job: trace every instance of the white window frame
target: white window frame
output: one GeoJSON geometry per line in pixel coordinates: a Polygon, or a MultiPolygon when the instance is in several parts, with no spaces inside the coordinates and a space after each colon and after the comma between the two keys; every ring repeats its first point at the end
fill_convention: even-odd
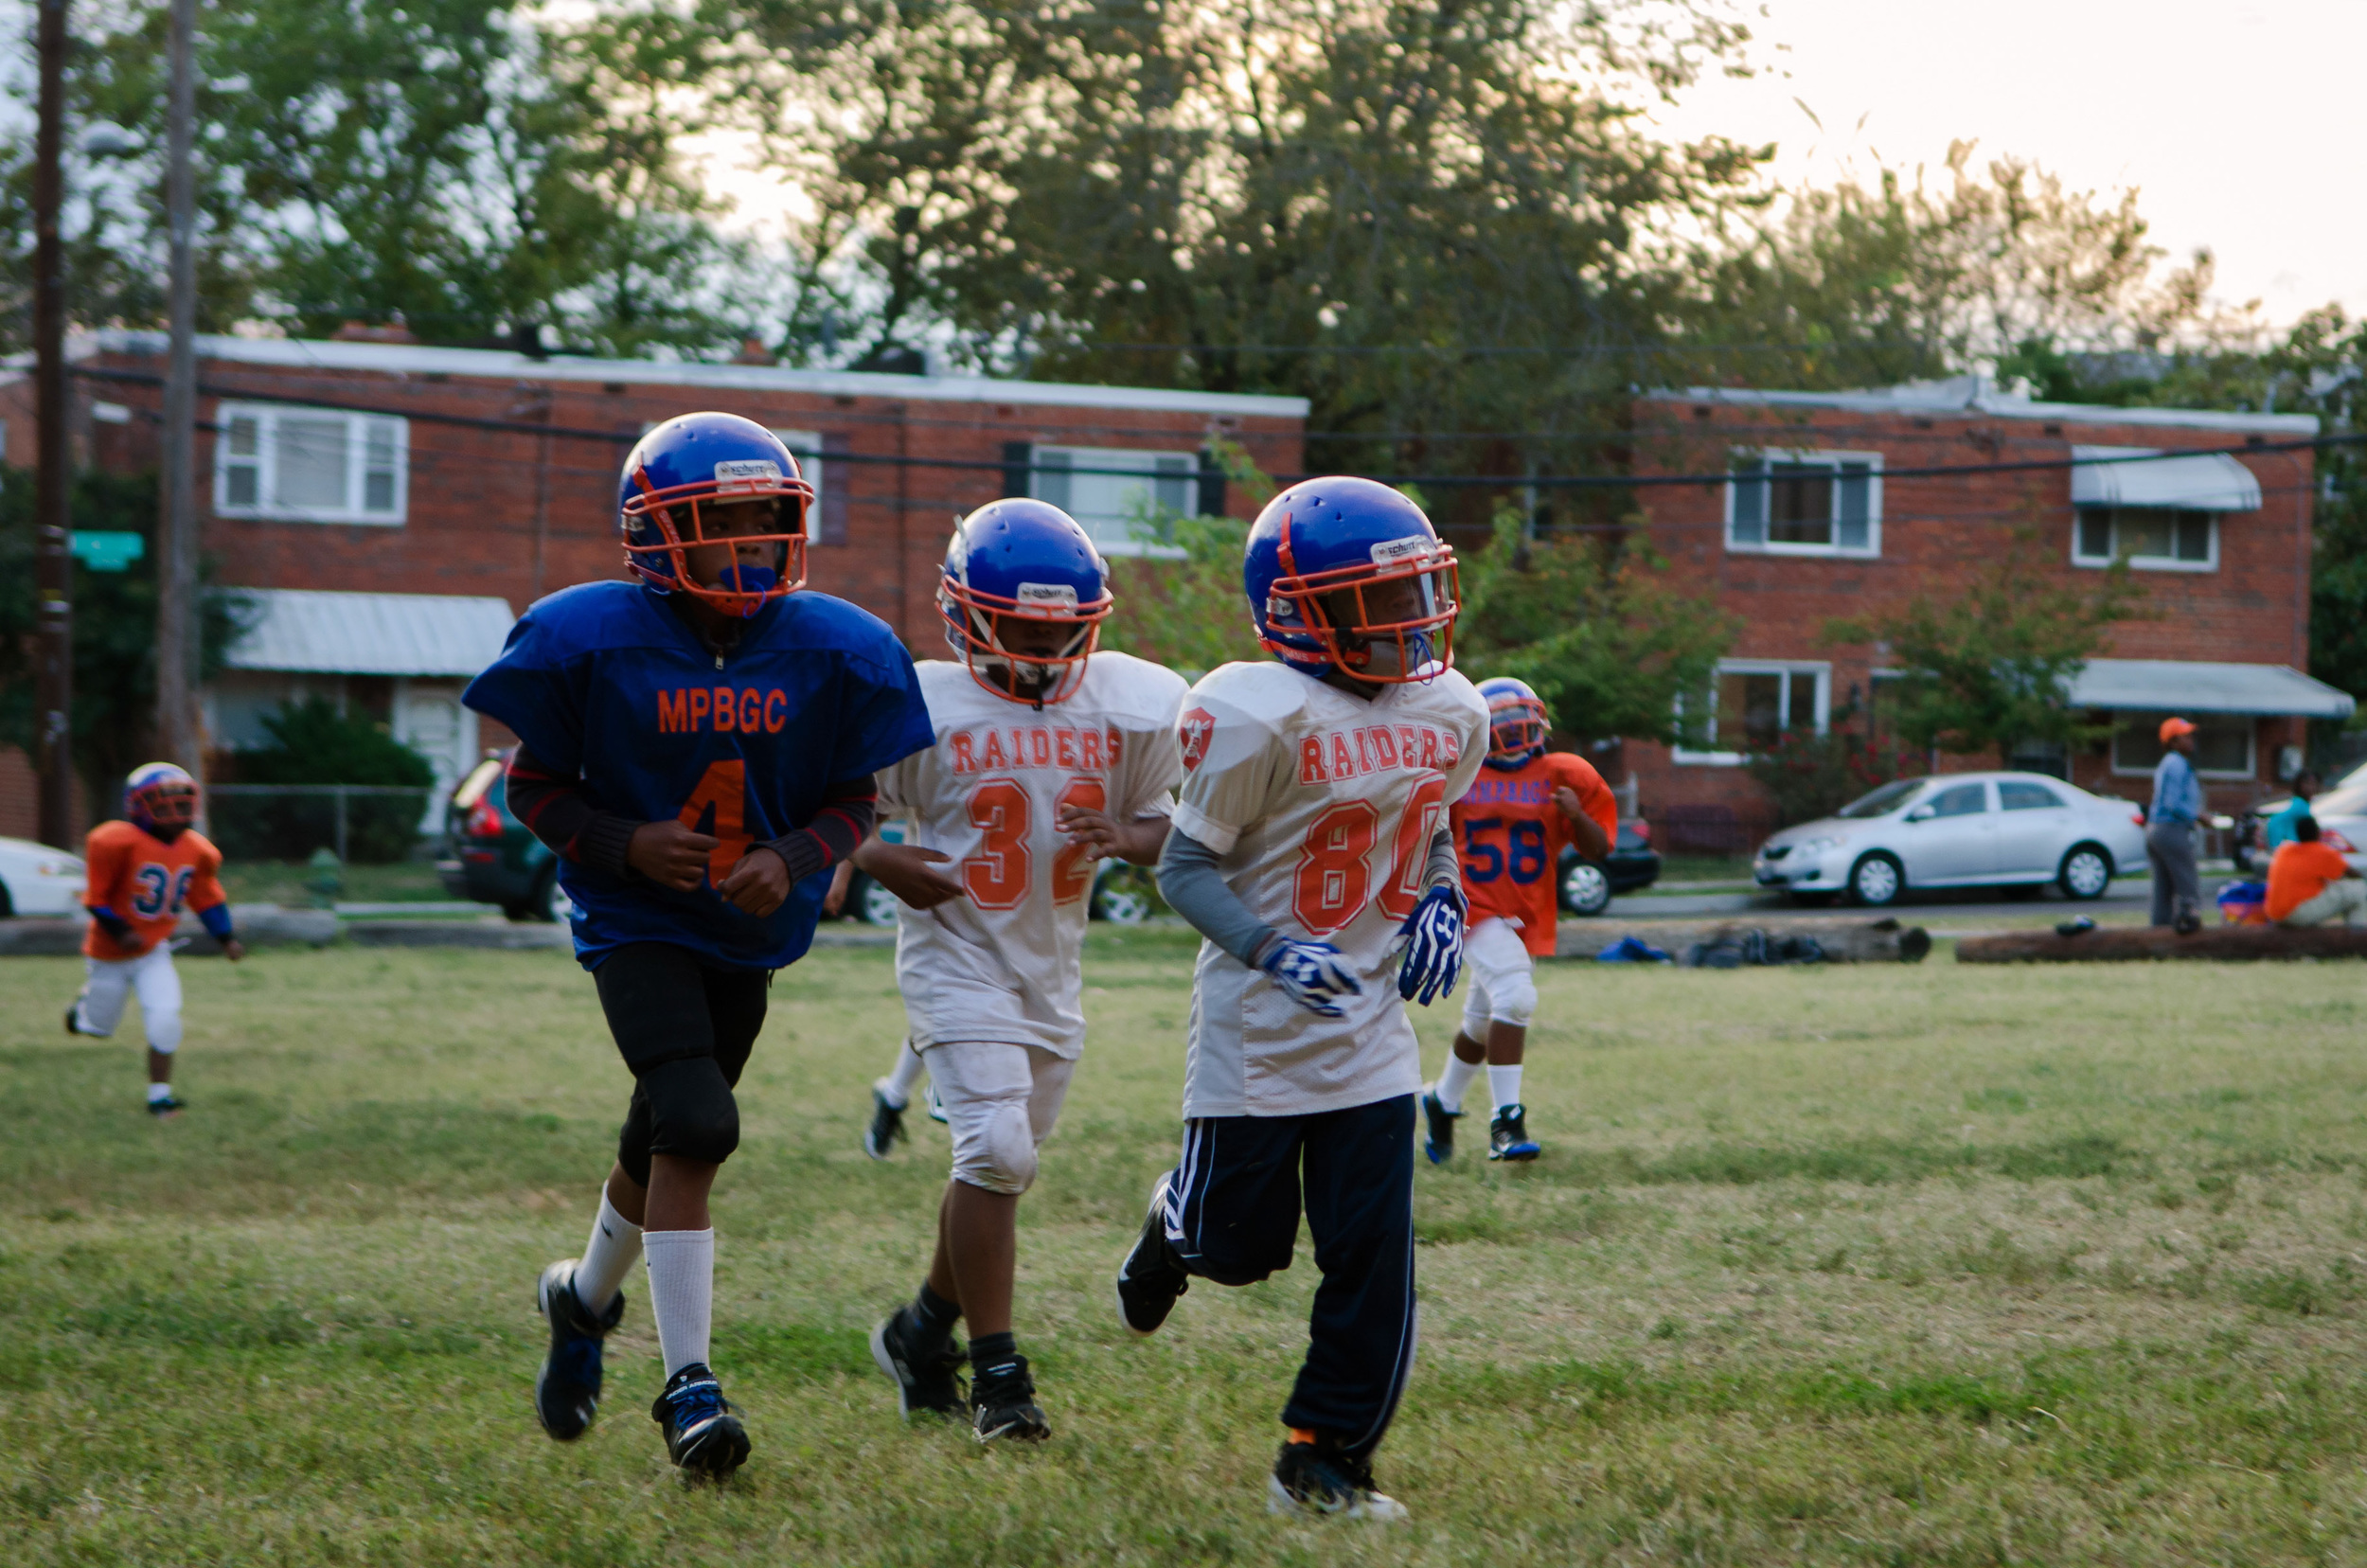
{"type": "Polygon", "coordinates": [[[1038,443],[1030,447],[1029,494],[1063,507],[1082,526],[1104,555],[1178,559],[1184,552],[1134,533],[1132,519],[1122,512],[1080,511],[1071,504],[1075,487],[1060,469],[1139,471],[1151,485],[1133,487],[1123,477],[1089,473],[1087,477],[1122,490],[1139,488],[1156,493],[1156,481],[1169,477],[1161,465],[1181,460],[1182,506],[1174,509],[1184,518],[1200,516],[1200,453],[1195,449],[1131,449],[1038,443]]]}
{"type": "MultiPolygon", "coordinates": [[[[1729,675],[1814,675],[1815,686],[1813,734],[1827,734],[1831,710],[1832,667],[1829,662],[1739,659],[1719,660],[1710,690],[1710,749],[1689,749],[1681,745],[1672,750],[1672,759],[1679,763],[1718,766],[1739,766],[1745,759],[1744,752],[1717,748],[1717,691],[1722,678],[1729,675]]],[[[1789,728],[1790,681],[1787,679],[1781,687],[1784,723],[1789,728]]],[[[1679,696],[1679,710],[1682,717],[1684,699],[1679,696]]]]}
{"type": "MultiPolygon", "coordinates": [[[[2151,777],[2157,765],[2131,767],[2122,765],[2118,745],[2119,734],[2131,722],[2158,723],[2168,714],[2155,711],[2112,710],[2112,732],[2107,743],[2111,771],[2116,777],[2151,777]]],[[[2195,771],[2198,778],[2231,781],[2249,781],[2256,778],[2258,771],[2258,715],[2199,715],[2197,717],[2241,719],[2245,725],[2246,763],[2241,770],[2206,769],[2197,766],[2195,771]]]]}
{"type": "Polygon", "coordinates": [[[212,505],[216,515],[229,518],[400,527],[407,522],[409,449],[407,419],[400,417],[277,403],[248,403],[225,401],[217,407],[212,505]],[[281,423],[292,419],[342,420],[346,430],[346,504],[340,508],[284,504],[276,498],[281,423]],[[392,506],[386,509],[366,508],[368,474],[387,469],[369,461],[373,436],[391,437],[392,506]],[[250,471],[255,476],[255,499],[249,503],[232,500],[233,471],[250,471]],[[254,420],[256,451],[250,454],[234,452],[240,423],[254,420]]]}
{"type": "Polygon", "coordinates": [[[810,536],[818,533],[821,502],[825,484],[825,466],[822,433],[810,430],[776,428],[769,431],[791,451],[804,478],[812,488],[814,494],[809,510],[808,532],[810,536]]]}
{"type": "MultiPolygon", "coordinates": [[[[2222,513],[2196,510],[2192,514],[2205,517],[2208,530],[2208,556],[2203,561],[2182,561],[2174,557],[2134,556],[2127,558],[2131,570],[2198,573],[2215,573],[2219,567],[2222,513]]],[[[2095,510],[2110,514],[2113,544],[2117,552],[2117,514],[2123,510],[2179,511],[2184,508],[2074,508],[2071,537],[2072,562],[2074,566],[2091,569],[2108,569],[2118,558],[2117,553],[2097,557],[2081,551],[2085,514],[2095,510]]]]}
{"type": "MultiPolygon", "coordinates": [[[[1724,487],[1724,539],[1728,552],[1765,555],[1872,560],[1880,556],[1883,511],[1883,453],[1827,449],[1737,449],[1729,455],[1729,477],[1724,487]],[[1841,525],[1839,471],[1846,463],[1864,463],[1867,467],[1867,541],[1862,547],[1769,541],[1737,542],[1735,535],[1736,496],[1741,481],[1733,474],[1733,464],[1745,461],[1826,467],[1834,471],[1832,527],[1837,540],[1841,525]]],[[[1772,527],[1771,520],[1762,520],[1762,530],[1772,527]]]]}

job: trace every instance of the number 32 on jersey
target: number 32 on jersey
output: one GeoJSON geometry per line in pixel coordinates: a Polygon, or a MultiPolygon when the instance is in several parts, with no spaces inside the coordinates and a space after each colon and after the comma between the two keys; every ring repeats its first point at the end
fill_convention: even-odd
{"type": "Polygon", "coordinates": [[[1430,845],[1444,811],[1444,779],[1433,775],[1417,784],[1398,819],[1391,845],[1389,866],[1377,894],[1373,891],[1371,857],[1380,833],[1379,812],[1369,800],[1345,800],[1330,806],[1309,826],[1293,887],[1292,912],[1304,929],[1316,937],[1331,935],[1350,923],[1369,900],[1393,921],[1409,918],[1420,900],[1430,845]]]}
{"type": "MultiPolygon", "coordinates": [[[[1032,883],[1033,850],[1031,841],[1033,802],[1025,790],[1012,778],[985,780],[973,790],[966,806],[970,822],[983,835],[979,851],[962,864],[962,881],[972,900],[983,910],[1008,910],[1023,902],[1032,883]]],[[[1083,897],[1092,882],[1092,864],[1085,842],[1072,840],[1057,851],[1050,869],[1054,904],[1071,904],[1083,897]]],[[[1054,816],[1068,809],[1106,811],[1106,789],[1099,778],[1073,777],[1056,798],[1054,816]]]]}

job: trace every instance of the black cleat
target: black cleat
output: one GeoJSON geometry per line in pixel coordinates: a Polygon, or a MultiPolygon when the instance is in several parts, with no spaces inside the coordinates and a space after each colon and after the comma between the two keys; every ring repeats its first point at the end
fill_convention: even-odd
{"type": "Polygon", "coordinates": [[[1493,1161],[1522,1162],[1535,1160],[1541,1154],[1541,1147],[1528,1136],[1525,1128],[1525,1107],[1516,1103],[1499,1108],[1491,1121],[1489,1159],[1493,1161]]]}
{"type": "Polygon", "coordinates": [[[551,1343],[535,1382],[535,1407],[538,1419],[550,1437],[566,1442],[581,1435],[595,1418],[602,1381],[602,1340],[621,1320],[626,1305],[622,1291],[604,1313],[589,1313],[576,1294],[573,1278],[577,1259],[566,1259],[549,1265],[540,1278],[537,1294],[538,1310],[550,1327],[551,1343]]]}
{"type": "Polygon", "coordinates": [[[163,1097],[147,1100],[147,1109],[151,1115],[159,1119],[168,1119],[179,1115],[187,1107],[187,1102],[174,1096],[169,1094],[163,1097]]]}
{"type": "Polygon", "coordinates": [[[2192,911],[2183,911],[2177,915],[2173,922],[2172,929],[2177,935],[2185,936],[2197,934],[2202,928],[2199,917],[2192,911]]]}
{"type": "Polygon", "coordinates": [[[1015,1354],[1006,1362],[976,1369],[972,1391],[972,1420],[974,1436],[982,1443],[1001,1440],[1041,1442],[1052,1434],[1046,1417],[1035,1400],[1036,1392],[1025,1357],[1015,1354]]]}
{"type": "Polygon", "coordinates": [[[1119,1316],[1129,1330],[1138,1336],[1148,1336],[1163,1326],[1177,1300],[1188,1291],[1189,1275],[1166,1232],[1166,1213],[1171,1172],[1155,1183],[1141,1234],[1116,1274],[1115,1293],[1119,1316]]]}
{"type": "Polygon", "coordinates": [[[652,1405],[651,1414],[665,1434],[670,1459],[688,1480],[723,1480],[746,1461],[751,1448],[744,1427],[721,1393],[718,1380],[703,1363],[693,1363],[674,1374],[652,1405]]]}
{"type": "Polygon", "coordinates": [[[1461,1118],[1463,1112],[1448,1112],[1437,1097],[1435,1085],[1426,1087],[1421,1097],[1421,1107],[1425,1121],[1424,1152],[1433,1165],[1442,1164],[1453,1155],[1454,1122],[1461,1118]]]}
{"type": "Polygon", "coordinates": [[[1343,1453],[1326,1434],[1312,1442],[1291,1441],[1284,1443],[1269,1481],[1269,1511],[1275,1514],[1336,1517],[1392,1523],[1405,1522],[1411,1517],[1403,1505],[1377,1489],[1368,1461],[1343,1453]]]}
{"type": "Polygon", "coordinates": [[[64,1023],[65,1032],[70,1036],[79,1036],[82,1032],[79,1027],[77,1020],[80,1008],[80,999],[76,1003],[70,1004],[64,1014],[64,1023]]]}
{"type": "Polygon", "coordinates": [[[863,1138],[863,1150],[872,1160],[886,1161],[897,1142],[909,1140],[901,1121],[906,1108],[894,1106],[887,1099],[883,1086],[887,1080],[881,1079],[872,1085],[873,1115],[863,1138]]]}
{"type": "Polygon", "coordinates": [[[967,1418],[971,1411],[958,1370],[969,1360],[965,1348],[949,1334],[939,1347],[931,1351],[920,1345],[908,1308],[900,1308],[880,1322],[869,1339],[874,1361],[898,1387],[899,1415],[908,1421],[917,1410],[953,1418],[967,1418]]]}

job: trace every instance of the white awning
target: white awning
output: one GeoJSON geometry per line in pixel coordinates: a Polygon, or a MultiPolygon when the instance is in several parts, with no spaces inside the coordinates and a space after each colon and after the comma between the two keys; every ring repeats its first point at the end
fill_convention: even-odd
{"type": "Polygon", "coordinates": [[[2073,506],[2151,508],[2216,511],[2250,511],[2262,508],[2262,491],[2254,474],[2233,456],[2222,453],[2157,457],[2154,449],[2074,445],[2071,451],[2079,464],[2071,470],[2073,506]],[[2138,459],[2095,461],[2090,459],[2138,459]]]}
{"type": "Polygon", "coordinates": [[[2188,661],[2096,659],[2088,662],[2071,684],[2071,702],[2081,707],[2181,714],[2223,714],[2346,720],[2357,706],[2351,695],[2287,666],[2188,661]]]}
{"type": "Polygon", "coordinates": [[[516,617],[506,600],[501,597],[234,588],[227,591],[246,603],[245,632],[233,646],[225,661],[231,668],[255,670],[425,677],[474,677],[498,656],[516,617]]]}

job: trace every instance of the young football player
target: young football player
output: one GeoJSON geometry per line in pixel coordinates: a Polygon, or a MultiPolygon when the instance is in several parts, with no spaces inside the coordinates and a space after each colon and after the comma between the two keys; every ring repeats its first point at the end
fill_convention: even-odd
{"type": "Polygon", "coordinates": [[[1288,488],[1263,508],[1248,536],[1243,579],[1255,631],[1279,663],[1224,665],[1188,693],[1179,729],[1185,776],[1160,870],[1163,897],[1206,937],[1196,967],[1183,1113],[1186,1120],[1181,1162],[1156,1183],[1142,1230],[1115,1280],[1120,1318],[1137,1335],[1158,1330],[1193,1276],[1243,1286],[1290,1266],[1303,1205],[1320,1271],[1306,1357],[1281,1417],[1288,1431],[1268,1488],[1272,1510],[1402,1520],[1404,1507],[1377,1489],[1370,1464],[1409,1376],[1415,1342],[1412,1212],[1415,1104],[1421,1086],[1418,1043],[1402,1002],[1430,1003],[1454,986],[1466,908],[1446,811],[1480,768],[1487,713],[1468,680],[1451,669],[1450,631],[1456,613],[1454,560],[1419,508],[1397,491],[1362,478],[1321,478],[1288,488]]]}
{"type": "Polygon", "coordinates": [[[1012,1332],[1017,1205],[1038,1172],[1038,1148],[1052,1131],[1085,1040],[1080,959],[1094,874],[1102,856],[1156,864],[1182,771],[1174,725],[1186,683],[1166,669],[1122,653],[1095,651],[1099,624],[1112,609],[1105,566],[1088,534],[1061,509],[1036,499],[1001,499],[956,525],[937,597],[954,659],[918,665],[936,742],[878,775],[879,811],[911,819],[903,843],[867,839],[856,861],[900,900],[898,976],[908,1017],[907,1051],[924,1059],[952,1132],[952,1174],[938,1210],[934,1256],[915,1298],[879,1323],[870,1345],[907,1417],[917,1409],[969,1419],[978,1441],[1045,1439],[1051,1430],[1012,1332]],[[956,1318],[967,1321],[971,1383],[966,1405],[954,1377],[966,1352],[952,1334],[956,1318]]]}
{"type": "Polygon", "coordinates": [[[651,1411],[685,1478],[725,1476],[746,1459],[749,1439],[707,1365],[715,1243],[707,1199],[718,1170],[739,1139],[734,1090],[765,1016],[771,975],[807,952],[834,862],[851,852],[872,823],[872,775],[932,739],[910,659],[885,624],[848,603],[803,588],[809,487],[785,446],[761,426],[733,415],[702,412],[667,420],[642,437],[623,465],[618,512],[631,580],[568,588],[533,605],[463,699],[520,736],[507,776],[511,811],[560,855],[560,882],[575,907],[574,940],[634,1087],[585,1254],[548,1266],[536,1297],[552,1337],[536,1386],[536,1415],[553,1438],[576,1438],[593,1420],[601,1385],[601,1344],[625,1310],[621,1283],[637,1256],[645,1259],[667,1381],[651,1411]]]}
{"type": "Polygon", "coordinates": [[[1489,1160],[1533,1161],[1542,1150],[1527,1132],[1521,1089],[1525,1037],[1537,1004],[1532,959],[1555,953],[1560,855],[1568,844],[1592,862],[1606,859],[1618,831],[1616,800],[1597,771],[1579,756],[1546,751],[1550,722],[1543,701],[1522,680],[1497,677],[1478,685],[1489,710],[1490,739],[1485,772],[1450,811],[1472,919],[1465,953],[1472,982],[1445,1071],[1423,1096],[1427,1156],[1435,1165],[1450,1157],[1465,1092],[1485,1062],[1494,1112],[1489,1133],[1489,1160]]]}
{"type": "Polygon", "coordinates": [[[169,943],[184,907],[193,911],[233,962],[244,957],[243,946],[234,936],[230,909],[217,876],[223,857],[195,828],[200,794],[192,775],[171,763],[145,763],[128,775],[124,794],[125,819],[102,823],[87,834],[84,904],[92,918],[83,942],[87,981],[64,1017],[67,1033],[110,1038],[130,996],[137,995],[148,1045],[148,1110],[160,1119],[175,1116],[187,1107],[171,1090],[171,1071],[183,1034],[183,994],[169,943]]]}

